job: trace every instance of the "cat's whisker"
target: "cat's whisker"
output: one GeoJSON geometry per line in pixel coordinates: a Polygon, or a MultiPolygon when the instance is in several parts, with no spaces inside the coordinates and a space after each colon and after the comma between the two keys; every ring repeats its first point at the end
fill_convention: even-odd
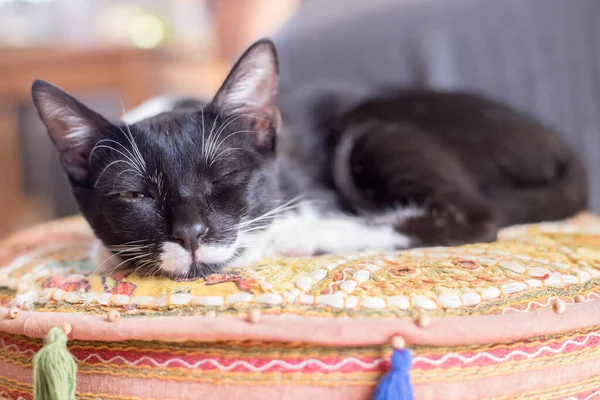
{"type": "Polygon", "coordinates": [[[268,211],[264,214],[262,216],[270,215],[270,214],[278,212],[282,209],[289,206],[298,206],[308,202],[299,203],[295,203],[304,197],[304,195],[300,195],[287,201],[281,205],[274,208],[268,211]]]}
{"type": "Polygon", "coordinates": [[[149,268],[147,272],[146,271],[145,276],[151,276],[154,281],[156,273],[157,272],[158,272],[160,268],[160,264],[159,262],[155,260],[156,264],[149,264],[147,267],[149,268]]]}
{"type": "MultiPolygon", "coordinates": [[[[234,117],[231,117],[224,122],[222,126],[218,129],[217,133],[213,142],[213,146],[211,148],[211,152],[208,153],[208,157],[206,154],[203,154],[207,160],[210,160],[216,151],[221,145],[230,135],[224,139],[216,146],[214,142],[219,139],[221,135],[229,125],[239,118],[245,117],[263,121],[273,122],[270,120],[258,117],[248,114],[242,114],[234,117]]],[[[233,133],[233,134],[241,132],[253,132],[257,133],[257,131],[238,131],[233,133]]],[[[210,134],[209,139],[213,136],[210,134]]]]}
{"type": "Polygon", "coordinates": [[[144,168],[140,169],[140,168],[132,158],[126,155],[126,154],[119,150],[104,144],[96,144],[94,147],[90,156],[91,158],[92,153],[97,149],[101,148],[105,148],[114,151],[118,153],[127,159],[134,168],[137,169],[140,174],[142,174],[142,169],[144,168]]]}
{"type": "Polygon", "coordinates": [[[211,210],[216,201],[220,200],[217,198],[214,200],[213,200],[207,208],[207,210],[211,210]]]}
{"type": "Polygon", "coordinates": [[[146,245],[136,244],[130,244],[126,245],[125,244],[121,245],[107,246],[108,249],[129,249],[133,248],[138,249],[143,249],[148,248],[152,246],[151,244],[146,245]]]}
{"type": "Polygon", "coordinates": [[[244,222],[234,226],[225,232],[235,231],[239,231],[243,229],[252,225],[254,225],[261,222],[267,223],[275,218],[279,217],[279,213],[271,215],[264,217],[258,217],[252,221],[244,222]]]}
{"type": "MultiPolygon", "coordinates": [[[[129,126],[130,125],[125,122],[124,122],[126,129],[129,133],[129,135],[128,139],[130,142],[134,151],[137,155],[140,162],[143,167],[142,169],[146,170],[146,164],[144,159],[138,147],[134,137],[129,126]]],[[[122,99],[120,99],[123,114],[125,114],[125,108],[122,99]]],[[[123,133],[126,137],[125,132],[124,132],[119,128],[123,133]]]]}
{"type": "Polygon", "coordinates": [[[273,218],[279,214],[283,212],[291,210],[302,206],[308,204],[306,201],[301,203],[294,204],[304,196],[298,196],[292,199],[281,205],[265,213],[260,216],[248,221],[240,222],[242,223],[237,224],[235,228],[239,229],[261,221],[269,218],[273,218]]]}
{"type": "Polygon", "coordinates": [[[220,137],[220,136],[229,125],[238,119],[247,116],[249,116],[245,114],[240,114],[242,115],[237,115],[230,117],[224,121],[223,125],[217,129],[214,139],[212,139],[212,129],[208,139],[210,147],[208,152],[204,155],[206,160],[210,160],[211,156],[218,147],[216,144],[220,137]]]}
{"type": "MultiPolygon", "coordinates": [[[[238,130],[228,135],[217,144],[214,146],[214,150],[212,154],[209,154],[208,159],[213,159],[220,156],[223,152],[222,152],[217,155],[215,155],[215,154],[225,141],[232,136],[241,133],[259,133],[258,131],[252,130],[238,130]]],[[[211,165],[215,162],[214,161],[210,163],[212,164],[211,165]]],[[[255,154],[259,154],[257,153],[255,152],[255,154]]]]}
{"type": "MultiPolygon", "coordinates": [[[[215,163],[220,160],[222,156],[228,152],[235,151],[246,151],[250,153],[256,154],[257,156],[262,157],[262,155],[261,155],[255,151],[249,149],[239,148],[227,148],[214,157],[211,156],[212,161],[210,162],[209,166],[211,166],[215,163]]],[[[253,132],[251,131],[239,131],[235,133],[246,132],[253,132]]]]}
{"type": "Polygon", "coordinates": [[[144,245],[137,243],[132,243],[130,244],[124,244],[112,245],[108,245],[107,248],[140,248],[149,247],[152,245],[150,244],[144,245]]]}
{"type": "Polygon", "coordinates": [[[156,264],[157,260],[153,259],[147,259],[149,260],[145,260],[140,263],[136,263],[137,266],[134,271],[137,275],[140,269],[142,269],[150,267],[154,267],[156,264]]]}
{"type": "Polygon", "coordinates": [[[117,176],[115,177],[112,189],[114,192],[115,187],[119,180],[119,178],[123,173],[130,172],[135,173],[137,176],[140,173],[133,169],[125,169],[117,174],[117,176]]]}
{"type": "Polygon", "coordinates": [[[119,256],[121,256],[125,258],[130,258],[134,256],[139,256],[146,255],[146,252],[134,251],[120,251],[122,252],[117,252],[119,256]]]}
{"type": "Polygon", "coordinates": [[[265,215],[256,218],[250,221],[241,223],[231,229],[232,230],[236,230],[240,231],[249,226],[256,224],[260,222],[267,222],[275,219],[276,218],[280,217],[281,213],[295,209],[302,205],[298,205],[296,206],[292,206],[288,208],[283,209],[271,215],[265,215]]]}
{"type": "Polygon", "coordinates": [[[256,223],[272,219],[278,216],[280,213],[286,211],[284,210],[279,210],[276,212],[272,212],[272,214],[264,214],[251,220],[242,222],[235,226],[233,229],[238,229],[238,230],[256,223]]]}
{"type": "Polygon", "coordinates": [[[116,271],[124,264],[143,257],[146,257],[145,253],[141,255],[135,256],[124,260],[111,270],[111,272],[106,275],[111,275],[116,271]]]}
{"type": "Polygon", "coordinates": [[[209,264],[205,264],[205,266],[209,268],[209,274],[212,274],[219,273],[219,270],[217,266],[214,266],[209,264]]]}
{"type": "MultiPolygon", "coordinates": [[[[209,153],[213,143],[212,138],[213,133],[217,122],[217,118],[216,117],[211,128],[210,129],[210,133],[208,134],[208,138],[206,138],[206,147],[207,148],[202,151],[202,157],[206,160],[208,160],[207,155],[209,153]]],[[[234,117],[229,117],[229,118],[225,120],[225,123],[231,119],[234,117]]],[[[218,127],[217,129],[217,133],[219,131],[218,127]]]]}
{"type": "Polygon", "coordinates": [[[130,133],[131,140],[133,149],[137,156],[144,169],[146,168],[146,164],[145,160],[138,147],[134,137],[133,136],[131,132],[131,130],[128,124],[125,124],[125,125],[127,129],[130,133]]]}
{"type": "Polygon", "coordinates": [[[134,156],[128,148],[122,144],[116,141],[111,139],[106,138],[97,142],[96,144],[90,153],[88,159],[91,163],[91,159],[93,155],[93,154],[97,147],[96,146],[101,144],[104,143],[114,143],[122,147],[127,153],[130,157],[134,158],[134,156]]]}
{"type": "Polygon", "coordinates": [[[249,207],[249,203],[245,203],[247,204],[239,210],[238,213],[242,214],[240,213],[242,213],[249,207]]]}
{"type": "Polygon", "coordinates": [[[128,253],[135,254],[145,252],[153,245],[151,244],[140,244],[149,241],[148,239],[140,239],[142,240],[137,240],[126,242],[122,244],[116,245],[111,245],[105,246],[107,250],[119,253],[117,254],[128,253]]]}
{"type": "Polygon", "coordinates": [[[269,224],[263,224],[263,225],[250,228],[249,229],[241,230],[238,231],[238,234],[244,234],[249,233],[254,231],[263,230],[268,228],[269,224]]]}
{"type": "Polygon", "coordinates": [[[125,242],[122,244],[120,245],[127,245],[135,243],[144,242],[146,242],[150,240],[148,239],[137,239],[139,240],[134,240],[125,242]]]}
{"type": "Polygon", "coordinates": [[[202,140],[202,154],[204,155],[205,137],[205,124],[204,115],[204,111],[203,107],[199,107],[201,108],[202,120],[202,130],[201,134],[202,140]]]}
{"type": "Polygon", "coordinates": [[[130,245],[122,245],[108,246],[107,248],[111,249],[120,248],[124,249],[125,248],[134,248],[141,249],[151,247],[151,245],[146,245],[132,244],[130,245]]]}
{"type": "MultiPolygon", "coordinates": [[[[108,164],[101,172],[94,185],[94,187],[96,187],[100,181],[105,172],[109,169],[112,165],[120,163],[125,163],[129,165],[133,165],[131,163],[125,160],[115,160],[108,164]]],[[[143,176],[140,172],[136,170],[137,173],[141,176],[143,176]]]]}
{"type": "Polygon", "coordinates": [[[140,266],[146,266],[156,262],[157,260],[153,258],[149,258],[145,260],[138,264],[140,266]]]}
{"type": "Polygon", "coordinates": [[[141,246],[121,247],[116,246],[114,247],[107,247],[107,249],[114,252],[116,251],[121,252],[136,253],[140,253],[143,251],[147,251],[150,246],[141,246]]]}
{"type": "Polygon", "coordinates": [[[223,126],[219,128],[218,133],[216,136],[218,138],[227,127],[229,125],[236,120],[242,117],[244,117],[262,121],[272,122],[272,120],[262,118],[248,114],[242,114],[235,116],[235,118],[231,120],[230,120],[228,124],[226,120],[223,126]]]}
{"type": "MultiPolygon", "coordinates": [[[[206,158],[207,150],[211,144],[211,139],[218,119],[218,115],[213,122],[213,124],[210,131],[207,139],[206,140],[206,148],[207,149],[203,148],[202,155],[205,160],[206,158]]],[[[204,139],[204,134],[203,137],[204,139]]]]}
{"type": "Polygon", "coordinates": [[[101,263],[95,269],[92,274],[96,273],[97,271],[101,270],[102,266],[107,262],[113,258],[125,252],[127,250],[122,250],[124,251],[117,252],[114,254],[113,254],[107,258],[101,263]]]}
{"type": "MultiPolygon", "coordinates": [[[[131,134],[126,134],[119,126],[119,129],[121,132],[127,139],[131,145],[133,150],[132,158],[136,159],[137,164],[140,168],[140,169],[144,170],[146,169],[146,165],[145,161],[142,156],[136,143],[131,134]]],[[[131,132],[127,124],[125,128],[131,132]]]]}
{"type": "Polygon", "coordinates": [[[232,229],[228,231],[224,233],[236,232],[238,234],[243,234],[264,229],[267,229],[270,225],[271,220],[275,218],[274,217],[272,218],[268,218],[270,219],[263,221],[259,221],[263,224],[241,229],[232,229]]]}
{"type": "Polygon", "coordinates": [[[150,270],[150,274],[151,274],[156,278],[159,274],[161,266],[159,262],[157,265],[150,270]]]}

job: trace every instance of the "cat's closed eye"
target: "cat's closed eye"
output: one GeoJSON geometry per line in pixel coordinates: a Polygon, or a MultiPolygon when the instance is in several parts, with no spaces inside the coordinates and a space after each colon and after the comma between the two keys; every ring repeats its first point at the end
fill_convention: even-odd
{"type": "Polygon", "coordinates": [[[213,184],[218,184],[226,180],[234,177],[242,171],[238,170],[233,170],[224,174],[217,178],[212,181],[213,184]]]}
{"type": "Polygon", "coordinates": [[[129,199],[147,198],[151,198],[151,196],[147,194],[141,192],[131,191],[126,191],[128,192],[123,192],[119,193],[120,198],[129,199]]]}

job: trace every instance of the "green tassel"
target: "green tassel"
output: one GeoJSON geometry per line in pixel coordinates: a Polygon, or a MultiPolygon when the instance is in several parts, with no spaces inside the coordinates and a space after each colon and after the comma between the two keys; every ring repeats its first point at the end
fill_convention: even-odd
{"type": "Polygon", "coordinates": [[[77,369],[75,361],[67,349],[67,336],[62,328],[54,327],[44,339],[44,345],[33,358],[34,400],[75,400],[76,372],[77,369]]]}

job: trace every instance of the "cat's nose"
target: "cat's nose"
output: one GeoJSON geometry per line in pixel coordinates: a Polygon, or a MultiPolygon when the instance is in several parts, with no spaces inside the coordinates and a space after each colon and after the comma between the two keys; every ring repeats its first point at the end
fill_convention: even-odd
{"type": "Polygon", "coordinates": [[[197,250],[202,239],[208,232],[208,228],[201,224],[191,224],[187,225],[179,225],[174,227],[172,236],[175,241],[179,243],[183,247],[189,251],[194,252],[197,250]]]}

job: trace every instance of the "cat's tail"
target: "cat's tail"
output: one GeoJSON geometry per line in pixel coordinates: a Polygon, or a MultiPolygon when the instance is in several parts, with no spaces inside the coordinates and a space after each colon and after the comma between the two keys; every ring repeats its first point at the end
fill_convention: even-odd
{"type": "Polygon", "coordinates": [[[518,187],[503,193],[499,193],[491,197],[492,207],[502,216],[499,222],[501,226],[559,220],[568,218],[587,208],[589,199],[589,191],[588,174],[581,160],[574,153],[567,162],[561,163],[554,178],[544,184],[528,187],[518,187]]]}
{"type": "Polygon", "coordinates": [[[351,163],[351,156],[357,141],[370,130],[365,125],[360,125],[349,130],[342,135],[334,150],[332,165],[332,174],[333,182],[339,194],[346,206],[354,210],[368,210],[374,207],[372,203],[358,187],[354,178],[351,163]]]}
{"type": "MultiPolygon", "coordinates": [[[[556,156],[553,162],[553,175],[542,177],[538,176],[524,181],[517,165],[511,165],[511,171],[504,171],[504,184],[498,183],[493,193],[485,196],[492,209],[499,226],[503,226],[566,219],[585,209],[589,200],[589,188],[587,171],[579,157],[566,146],[557,141],[558,146],[554,148],[556,156]]],[[[367,122],[343,133],[335,149],[332,166],[333,182],[340,196],[347,207],[356,211],[373,209],[377,207],[373,201],[357,184],[352,168],[352,156],[357,144],[366,133],[373,131],[367,122]]]]}

